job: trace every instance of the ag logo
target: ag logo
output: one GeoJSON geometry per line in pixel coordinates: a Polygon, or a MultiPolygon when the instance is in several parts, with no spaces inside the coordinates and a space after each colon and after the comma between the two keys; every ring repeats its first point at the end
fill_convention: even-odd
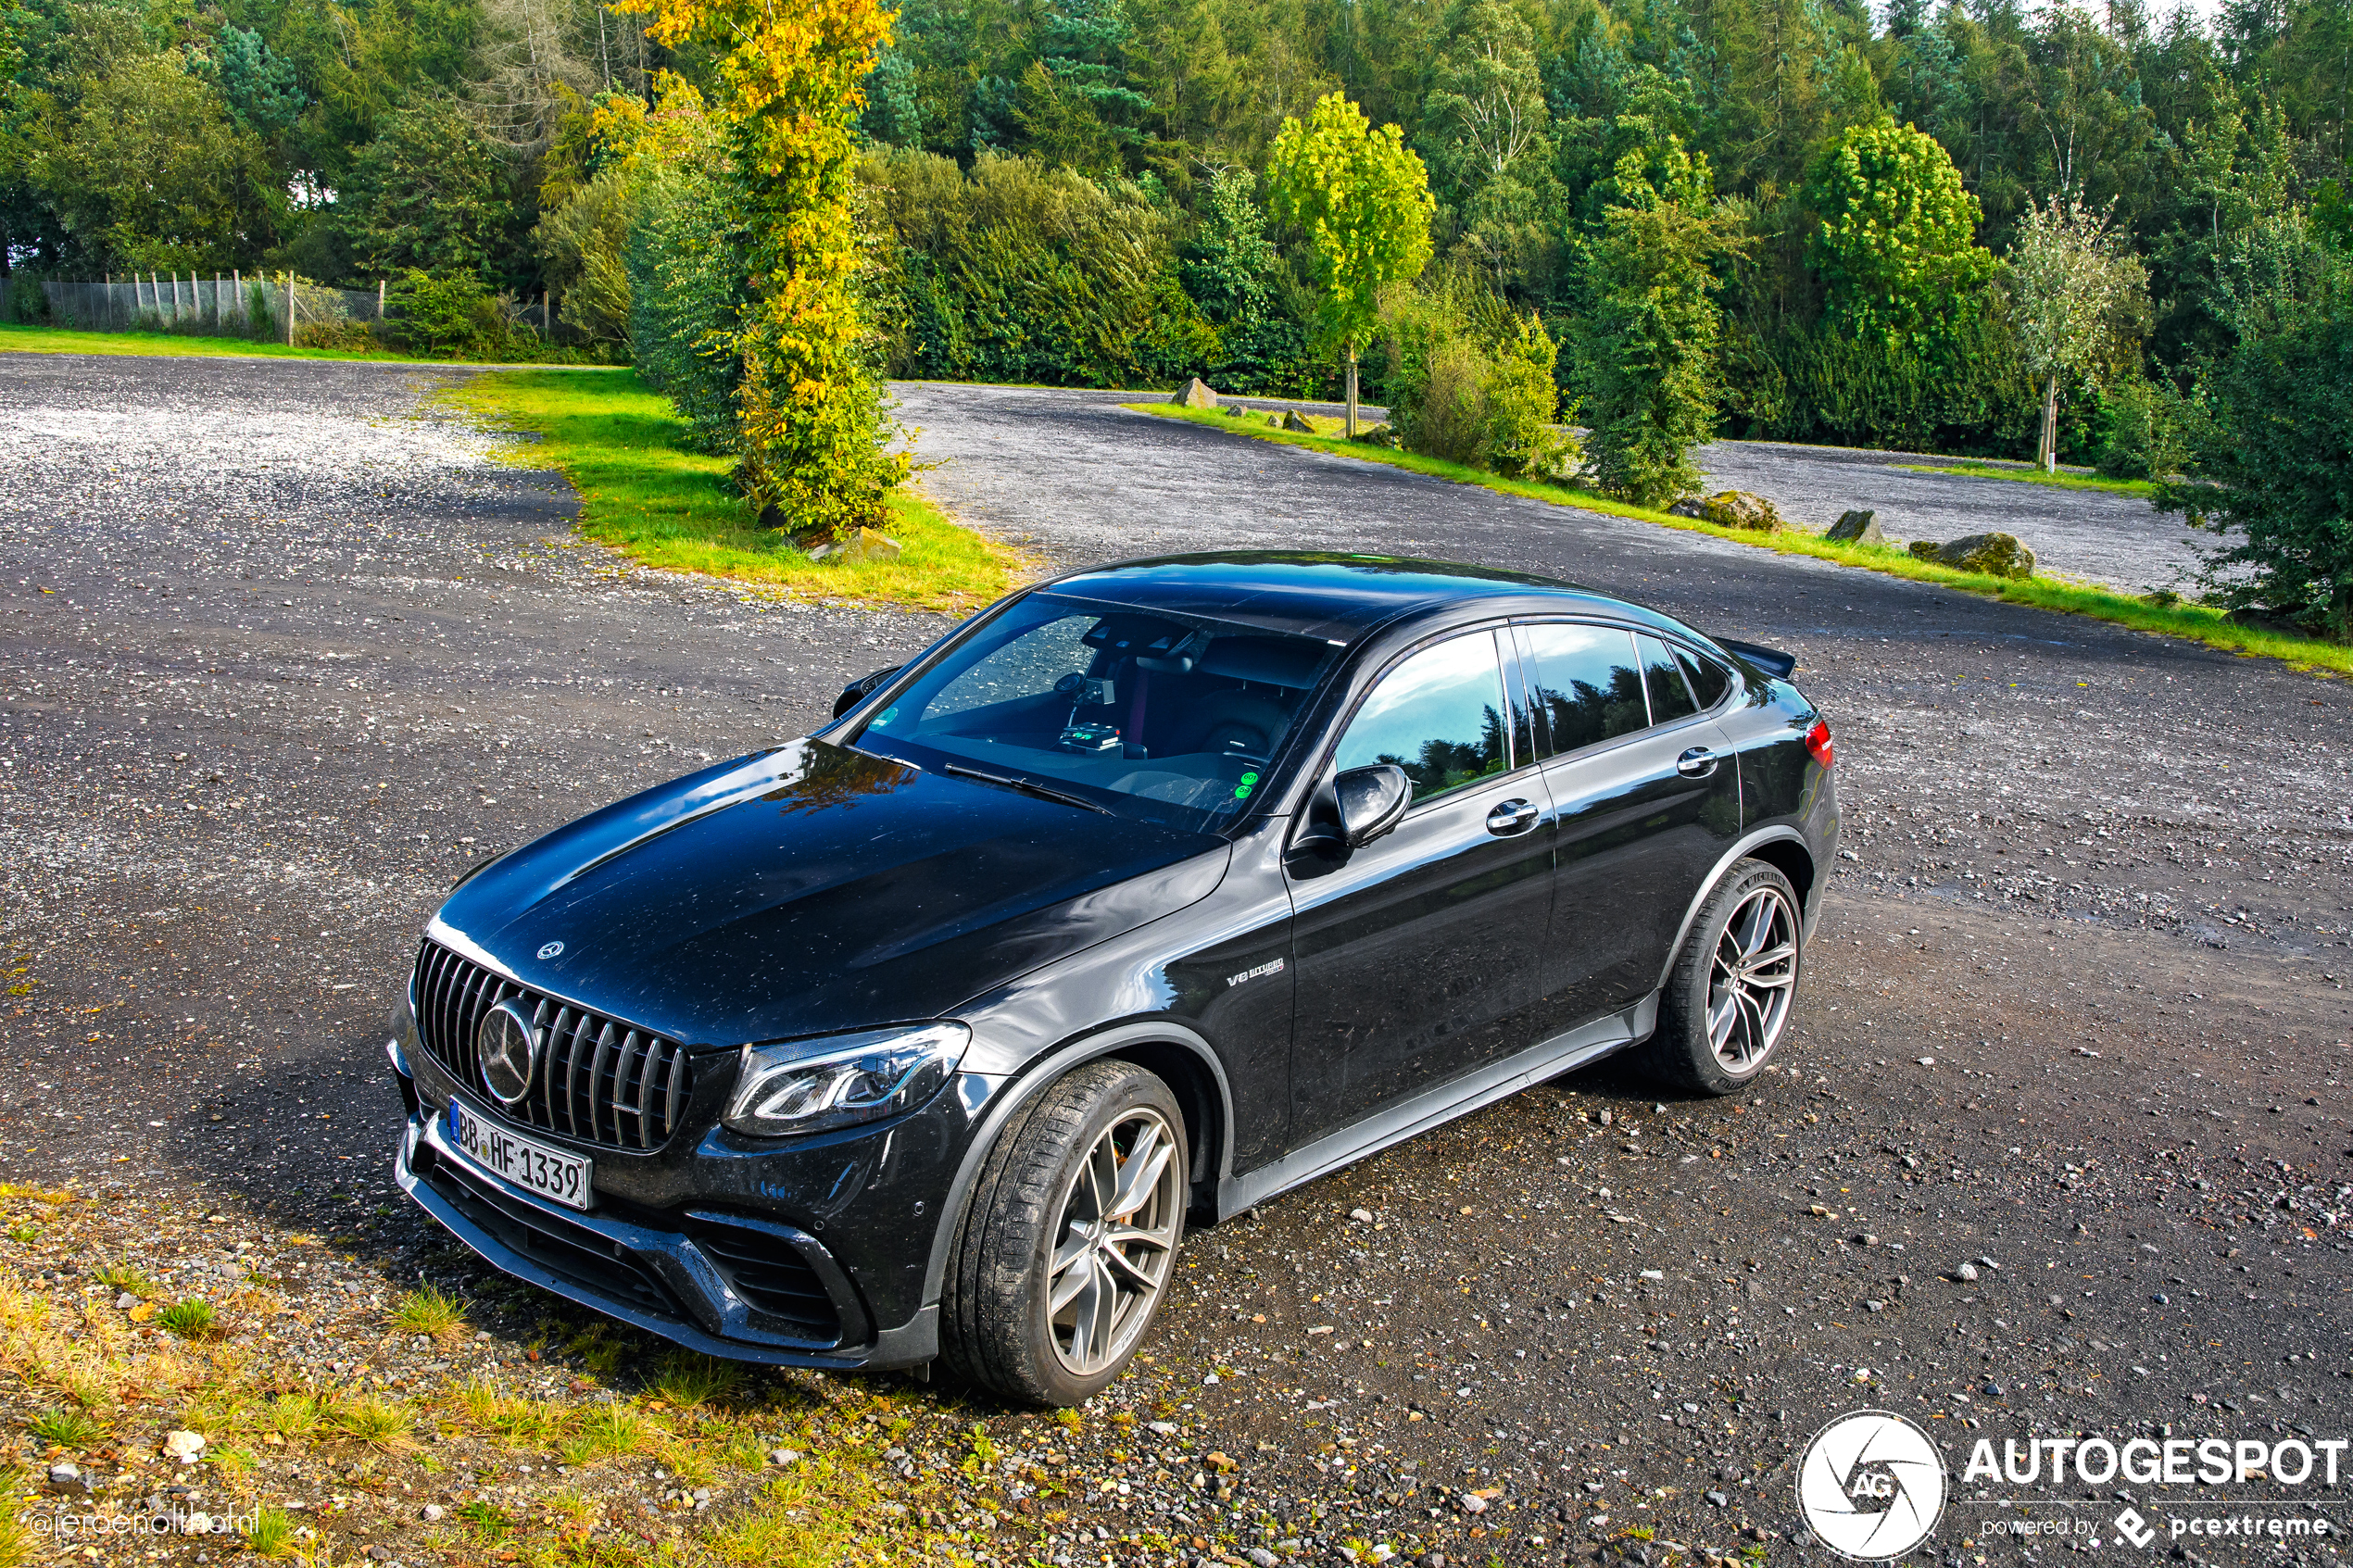
{"type": "Polygon", "coordinates": [[[1855,1561],[1888,1561],[1909,1550],[1931,1535],[1943,1510],[1947,1478],[1941,1456],[1923,1430],[1902,1416],[1881,1411],[1861,1411],[1833,1420],[1815,1435],[1800,1460],[1796,1486],[1799,1512],[1818,1538],[1833,1552],[1855,1561]]]}

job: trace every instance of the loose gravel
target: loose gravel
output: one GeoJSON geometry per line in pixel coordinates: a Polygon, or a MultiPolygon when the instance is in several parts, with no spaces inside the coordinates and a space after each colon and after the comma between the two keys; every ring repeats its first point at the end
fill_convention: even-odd
{"type": "MultiPolygon", "coordinates": [[[[1837,731],[1848,834],[1782,1070],[1730,1101],[1665,1100],[1611,1063],[1535,1089],[1195,1237],[1147,1361],[1075,1419],[1003,1410],[911,1379],[753,1378],[712,1406],[704,1480],[637,1456],[583,1461],[466,1414],[463,1388],[486,1376],[585,1420],[607,1400],[670,1420],[661,1352],[471,1266],[386,1187],[397,1112],[381,1070],[382,1018],[439,891],[470,862],[626,791],[813,723],[842,680],[930,641],[939,619],[796,605],[631,567],[572,534],[566,489],[429,398],[440,374],[375,366],[17,358],[0,360],[0,919],[14,1050],[0,1065],[0,1181],[75,1190],[80,1203],[8,1198],[10,1289],[120,1336],[125,1354],[173,1349],[141,1303],[203,1293],[264,1384],[409,1401],[433,1435],[396,1464],[347,1440],[260,1445],[236,1485],[286,1503],[343,1555],[454,1564],[516,1549],[720,1556],[787,1499],[796,1464],[838,1463],[898,1560],[1534,1562],[1818,1559],[1793,1513],[1792,1463],[1822,1420],[1869,1402],[1930,1424],[1957,1467],[1978,1436],[2341,1434],[2346,1410],[2353,899],[2345,686],[2194,646],[1123,413],[1086,395],[905,388],[943,502],[1063,564],[1174,548],[1295,545],[1466,558],[1567,574],[1795,652],[1837,731]],[[391,1316],[422,1278],[464,1298],[471,1338],[399,1336],[391,1316]],[[126,1259],[164,1288],[130,1305],[93,1271],[126,1259]]],[[[108,1499],[148,1507],[183,1399],[127,1404],[91,1453],[33,1439],[24,1424],[58,1396],[30,1384],[0,1391],[21,1463],[90,1462],[108,1499]]],[[[1959,1493],[1933,1549],[1952,1564],[2064,1550],[2008,1526],[2075,1509],[2108,1541],[2113,1499],[1965,1507],[1959,1493]]],[[[218,1552],[213,1537],[172,1537],[128,1554],[218,1552]]],[[[2333,1541],[2264,1554],[2333,1562],[2333,1541]]]]}

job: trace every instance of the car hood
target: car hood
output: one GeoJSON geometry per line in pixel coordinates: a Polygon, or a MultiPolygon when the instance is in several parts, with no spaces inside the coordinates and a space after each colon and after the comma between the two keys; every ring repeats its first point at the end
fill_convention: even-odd
{"type": "Polygon", "coordinates": [[[966,998],[1206,897],[1223,877],[1231,849],[1224,840],[1055,803],[807,738],[691,775],[582,818],[497,860],[455,889],[433,924],[437,940],[492,960],[530,986],[693,1045],[728,1046],[945,1016],[966,998]]]}

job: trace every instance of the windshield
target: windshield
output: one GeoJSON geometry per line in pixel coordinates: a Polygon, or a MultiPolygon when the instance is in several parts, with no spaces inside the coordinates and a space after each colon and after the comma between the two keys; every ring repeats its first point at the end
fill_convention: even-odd
{"type": "Polygon", "coordinates": [[[1194,831],[1214,831],[1246,809],[1290,733],[1294,720],[1338,648],[1323,641],[1200,617],[1132,609],[1043,593],[1030,595],[963,641],[851,737],[860,746],[940,771],[969,771],[1060,792],[1087,805],[1194,831]]]}

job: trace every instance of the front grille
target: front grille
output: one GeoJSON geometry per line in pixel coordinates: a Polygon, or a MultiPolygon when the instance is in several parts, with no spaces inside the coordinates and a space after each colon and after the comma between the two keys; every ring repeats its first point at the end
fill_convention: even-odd
{"type": "Polygon", "coordinates": [[[416,1008],[421,1036],[431,1054],[470,1088],[482,1085],[476,1034],[484,1013],[504,1000],[518,997],[531,1011],[542,1044],[534,1080],[520,1103],[497,1108],[510,1120],[611,1148],[649,1151],[661,1148],[673,1134],[690,1099],[693,1070],[682,1044],[540,994],[429,941],[422,946],[415,974],[416,1008]]]}
{"type": "Polygon", "coordinates": [[[694,1223],[689,1232],[699,1248],[727,1276],[736,1294],[751,1306],[807,1329],[812,1339],[832,1342],[842,1336],[840,1316],[815,1272],[796,1248],[782,1238],[748,1228],[708,1223],[694,1223]]]}
{"type": "Polygon", "coordinates": [[[471,1221],[506,1247],[552,1273],[596,1294],[657,1315],[682,1320],[686,1316],[673,1296],[658,1281],[628,1258],[623,1248],[586,1227],[572,1224],[510,1197],[455,1160],[444,1159],[424,1173],[424,1180],[471,1221]]]}

